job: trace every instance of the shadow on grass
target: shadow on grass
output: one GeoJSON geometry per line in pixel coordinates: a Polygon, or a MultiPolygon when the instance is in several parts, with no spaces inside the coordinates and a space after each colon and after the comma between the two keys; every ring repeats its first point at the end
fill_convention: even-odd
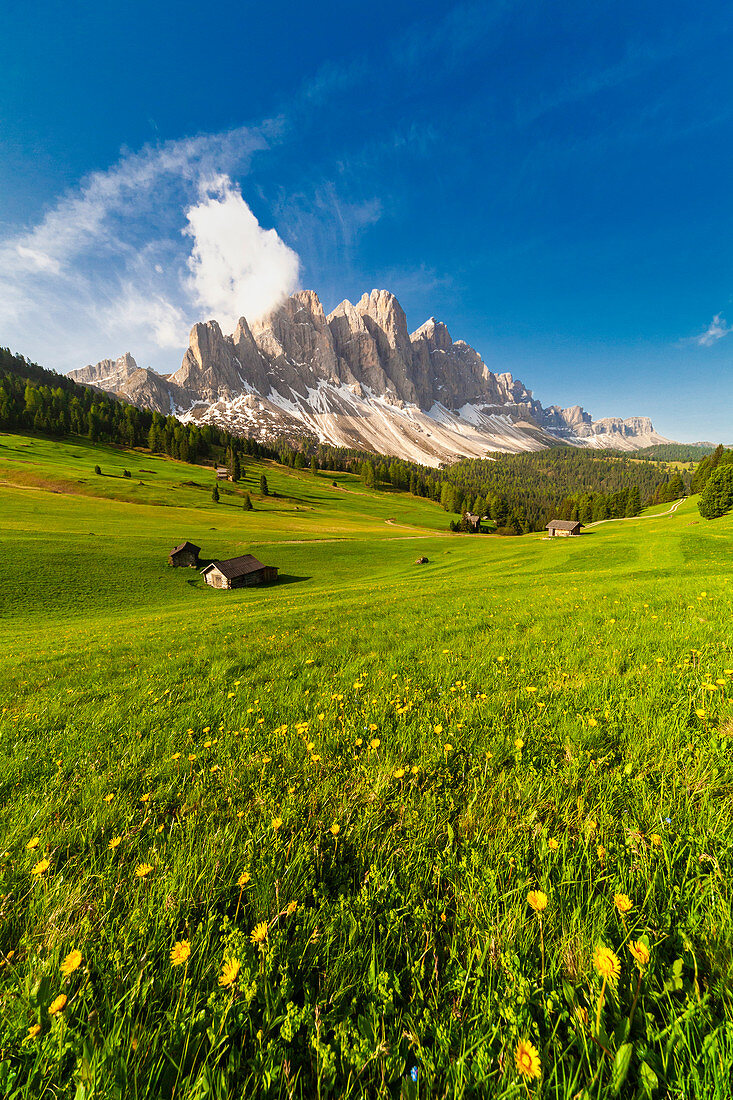
{"type": "MultiPolygon", "coordinates": [[[[240,591],[247,588],[255,588],[259,589],[270,588],[276,588],[280,586],[304,582],[313,579],[309,576],[301,576],[286,574],[280,574],[276,581],[269,582],[252,585],[245,585],[229,590],[221,590],[224,591],[240,591]]],[[[197,587],[206,586],[206,581],[198,574],[187,579],[186,583],[192,587],[197,587]]],[[[206,564],[213,564],[213,561],[203,565],[202,568],[206,568],[206,564]]]]}

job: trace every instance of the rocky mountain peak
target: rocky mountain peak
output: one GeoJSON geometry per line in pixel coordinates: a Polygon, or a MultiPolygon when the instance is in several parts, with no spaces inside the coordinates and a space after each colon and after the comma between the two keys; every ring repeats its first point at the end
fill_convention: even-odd
{"type": "Polygon", "coordinates": [[[384,290],[373,290],[368,294],[364,294],[356,306],[357,311],[366,319],[370,320],[381,332],[393,349],[400,349],[409,346],[409,336],[405,314],[397,299],[391,292],[384,290]]]}
{"type": "Polygon", "coordinates": [[[446,324],[431,317],[419,328],[410,334],[410,340],[414,345],[417,341],[424,340],[429,343],[431,347],[444,351],[453,347],[453,342],[446,324]]]}
{"type": "Polygon", "coordinates": [[[578,445],[632,449],[663,441],[646,417],[594,421],[580,406],[544,408],[524,385],[507,372],[493,373],[476,350],[462,340],[453,340],[446,325],[432,316],[410,335],[403,309],[392,292],[374,289],[355,304],[345,298],[327,317],[317,293],[305,289],[286,299],[268,315],[249,322],[242,316],[232,336],[223,334],[216,320],[194,324],[180,369],[167,380],[149,370],[139,370],[130,353],[71,373],[73,378],[117,392],[143,407],[176,412],[181,418],[208,421],[264,439],[321,439],[336,445],[395,454],[433,465],[462,456],[480,457],[490,451],[540,449],[560,440],[578,445]]]}
{"type": "Polygon", "coordinates": [[[127,352],[115,359],[104,359],[94,365],[89,364],[82,368],[69,372],[69,377],[76,382],[95,385],[103,389],[107,389],[113,392],[122,385],[138,370],[138,366],[131,353],[127,352]]]}

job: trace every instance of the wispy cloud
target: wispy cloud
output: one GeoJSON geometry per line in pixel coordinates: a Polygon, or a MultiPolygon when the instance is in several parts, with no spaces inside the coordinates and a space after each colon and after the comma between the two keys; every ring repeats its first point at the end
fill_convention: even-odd
{"type": "Polygon", "coordinates": [[[706,329],[700,334],[694,338],[694,342],[699,346],[704,347],[710,347],[726,336],[733,332],[733,327],[727,323],[722,313],[718,313],[714,317],[706,329]]]}
{"type": "Polygon", "coordinates": [[[267,122],[262,125],[203,135],[123,153],[108,170],[91,174],[47,212],[37,225],[0,241],[0,331],[3,341],[63,372],[88,360],[131,350],[141,362],[173,367],[187,341],[188,329],[205,312],[221,308],[225,324],[249,308],[267,308],[267,293],[275,300],[292,289],[298,261],[273,230],[262,229],[230,178],[247,176],[253,155],[266,150],[279,138],[281,122],[267,122]],[[265,269],[274,256],[288,256],[289,269],[279,288],[265,269]],[[253,299],[253,270],[261,262],[264,282],[253,299]],[[221,277],[220,294],[213,293],[212,278],[221,277]],[[213,192],[206,184],[218,180],[213,192]]]}

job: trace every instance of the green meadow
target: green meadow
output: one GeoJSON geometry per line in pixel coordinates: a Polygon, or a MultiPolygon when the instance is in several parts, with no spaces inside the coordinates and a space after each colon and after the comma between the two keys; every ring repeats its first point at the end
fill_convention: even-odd
{"type": "Polygon", "coordinates": [[[589,528],[579,539],[451,535],[444,510],[407,494],[369,491],[354,475],[301,472],[249,459],[239,485],[225,484],[215,505],[212,471],[135,450],[0,434],[0,1096],[30,1098],[449,1097],[730,1097],[733,1062],[731,884],[733,874],[732,517],[704,522],[692,500],[589,528]],[[226,592],[209,589],[195,570],[170,568],[167,553],[186,538],[202,546],[202,561],[250,552],[281,571],[277,585],[226,592]],[[258,494],[263,471],[273,496],[258,494]]]}

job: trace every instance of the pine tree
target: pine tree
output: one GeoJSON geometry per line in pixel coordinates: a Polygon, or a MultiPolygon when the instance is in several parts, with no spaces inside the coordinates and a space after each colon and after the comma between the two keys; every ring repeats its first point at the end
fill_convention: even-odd
{"type": "Polygon", "coordinates": [[[220,497],[217,485],[215,484],[213,488],[211,496],[212,496],[212,500],[216,503],[219,503],[220,497]]]}
{"type": "Polygon", "coordinates": [[[375,464],[371,461],[366,461],[363,466],[363,474],[365,487],[377,489],[377,474],[375,464]]]}
{"type": "Polygon", "coordinates": [[[311,460],[311,472],[313,476],[317,476],[318,472],[318,464],[317,460],[314,455],[311,460]]]}
{"type": "Polygon", "coordinates": [[[267,481],[266,477],[263,473],[260,478],[260,492],[262,496],[269,496],[269,490],[267,481]]]}
{"type": "Polygon", "coordinates": [[[241,469],[238,451],[233,453],[231,480],[236,483],[241,479],[241,469]]]}
{"type": "Polygon", "coordinates": [[[509,508],[505,497],[501,495],[495,497],[491,507],[491,518],[498,527],[504,527],[507,522],[509,514],[509,508]]]}
{"type": "Polygon", "coordinates": [[[698,503],[699,512],[705,519],[715,519],[729,512],[733,507],[733,464],[722,464],[713,469],[708,478],[698,503]]]}
{"type": "Polygon", "coordinates": [[[244,498],[243,505],[243,510],[247,511],[254,510],[252,502],[249,493],[246,493],[244,498]]]}
{"type": "Polygon", "coordinates": [[[683,480],[678,470],[672,477],[670,481],[668,491],[670,500],[678,500],[685,496],[685,489],[683,480]]]}
{"type": "Polygon", "coordinates": [[[629,489],[626,510],[626,517],[638,516],[642,509],[642,502],[639,487],[636,484],[629,489]]]}

